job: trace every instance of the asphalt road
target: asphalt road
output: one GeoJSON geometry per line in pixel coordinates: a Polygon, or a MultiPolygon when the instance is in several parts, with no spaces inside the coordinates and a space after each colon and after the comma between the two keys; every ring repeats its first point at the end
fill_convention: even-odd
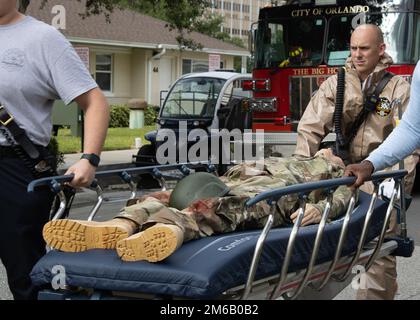
{"type": "MultiPolygon", "coordinates": [[[[397,257],[398,291],[395,298],[398,300],[420,300],[420,272],[418,271],[420,266],[420,190],[414,190],[413,195],[413,200],[407,213],[407,217],[408,235],[415,240],[415,244],[416,246],[412,257],[406,258],[397,257]]],[[[350,285],[340,293],[335,299],[340,300],[355,300],[356,292],[350,285]]]]}
{"type": "MultiPolygon", "coordinates": [[[[399,288],[396,299],[405,300],[420,300],[420,273],[418,269],[420,265],[420,215],[418,214],[420,210],[420,191],[414,192],[414,199],[407,213],[408,230],[408,234],[415,239],[416,247],[414,254],[411,258],[398,258],[398,275],[399,288]]],[[[105,194],[105,197],[116,200],[116,198],[124,199],[123,201],[109,202],[105,202],[94,219],[98,221],[103,221],[111,218],[123,207],[125,199],[129,197],[130,193],[126,191],[113,191],[115,192],[105,194]]],[[[91,191],[86,191],[77,195],[72,209],[69,216],[74,219],[85,219],[87,218],[95,200],[95,193],[91,191]]],[[[0,300],[10,300],[12,297],[8,289],[5,272],[0,262],[0,300]]],[[[351,300],[355,299],[355,291],[349,286],[340,293],[335,299],[340,300],[351,300]]]]}

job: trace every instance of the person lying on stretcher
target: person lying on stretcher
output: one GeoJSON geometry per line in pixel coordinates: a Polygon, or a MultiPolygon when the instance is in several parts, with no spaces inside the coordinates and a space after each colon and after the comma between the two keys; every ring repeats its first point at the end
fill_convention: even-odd
{"type": "MultiPolygon", "coordinates": [[[[161,261],[173,253],[184,242],[212,235],[247,229],[263,228],[270,213],[270,207],[264,200],[245,210],[245,203],[249,198],[266,191],[290,185],[341,177],[345,167],[341,159],[333,155],[330,149],[322,149],[312,158],[299,159],[294,157],[265,159],[263,168],[259,169],[256,163],[244,163],[234,166],[219,178],[209,173],[200,172],[192,174],[180,180],[172,191],[160,191],[129,200],[127,204],[114,219],[102,222],[63,219],[48,222],[44,227],[43,232],[44,239],[50,247],[67,252],[78,252],[95,248],[116,249],[120,258],[125,261],[146,260],[150,262],[161,261]]],[[[286,225],[296,221],[298,212],[298,195],[289,195],[279,199],[275,205],[274,226],[286,225]]],[[[301,225],[319,223],[326,202],[324,194],[317,190],[310,194],[301,225]]],[[[334,193],[329,219],[333,219],[345,210],[351,197],[351,190],[345,186],[340,186],[334,193]]]]}

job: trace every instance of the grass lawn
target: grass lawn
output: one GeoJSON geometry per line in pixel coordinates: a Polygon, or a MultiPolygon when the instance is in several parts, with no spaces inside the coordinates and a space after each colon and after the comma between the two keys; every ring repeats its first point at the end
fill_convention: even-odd
{"type": "MultiPolygon", "coordinates": [[[[139,129],[119,128],[109,128],[105,143],[103,150],[105,151],[114,150],[119,150],[130,149],[135,143],[135,138],[139,136],[142,140],[143,144],[149,143],[144,139],[144,134],[150,131],[155,130],[155,125],[151,126],[147,126],[143,128],[139,129]]],[[[71,135],[70,129],[59,129],[57,139],[60,151],[65,154],[70,153],[76,153],[81,152],[81,137],[76,137],[71,135]]]]}

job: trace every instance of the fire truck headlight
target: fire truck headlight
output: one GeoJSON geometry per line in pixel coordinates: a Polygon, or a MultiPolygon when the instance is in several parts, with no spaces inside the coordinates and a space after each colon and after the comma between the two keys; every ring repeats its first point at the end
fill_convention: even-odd
{"type": "Polygon", "coordinates": [[[270,91],[271,89],[271,84],[270,79],[258,79],[254,81],[255,85],[255,91],[270,91]]]}
{"type": "Polygon", "coordinates": [[[272,104],[268,102],[265,102],[264,105],[264,109],[272,109],[272,104]]]}
{"type": "Polygon", "coordinates": [[[241,84],[242,85],[242,89],[245,91],[252,91],[254,86],[254,81],[252,80],[243,80],[241,84]]]}

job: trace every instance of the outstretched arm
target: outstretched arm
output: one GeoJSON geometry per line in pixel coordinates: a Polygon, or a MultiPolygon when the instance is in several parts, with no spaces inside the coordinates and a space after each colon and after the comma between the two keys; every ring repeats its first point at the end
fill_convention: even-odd
{"type": "MultiPolygon", "coordinates": [[[[329,215],[328,221],[333,220],[341,214],[345,212],[349,203],[352,193],[351,189],[345,186],[340,186],[333,194],[333,198],[329,215]]],[[[305,207],[305,213],[302,222],[302,226],[319,223],[320,222],[327,203],[327,199],[325,199],[316,203],[307,203],[305,207]]],[[[298,215],[298,210],[291,215],[292,222],[295,222],[298,215]]]]}
{"type": "MultiPolygon", "coordinates": [[[[83,111],[85,111],[85,128],[84,153],[93,153],[99,156],[100,155],[107,131],[109,119],[109,106],[103,94],[100,89],[95,88],[79,96],[75,100],[83,111]]],[[[89,163],[87,159],[81,159],[67,170],[66,174],[74,173],[74,177],[70,184],[75,187],[88,186],[92,181],[96,172],[96,168],[89,163]]]]}

